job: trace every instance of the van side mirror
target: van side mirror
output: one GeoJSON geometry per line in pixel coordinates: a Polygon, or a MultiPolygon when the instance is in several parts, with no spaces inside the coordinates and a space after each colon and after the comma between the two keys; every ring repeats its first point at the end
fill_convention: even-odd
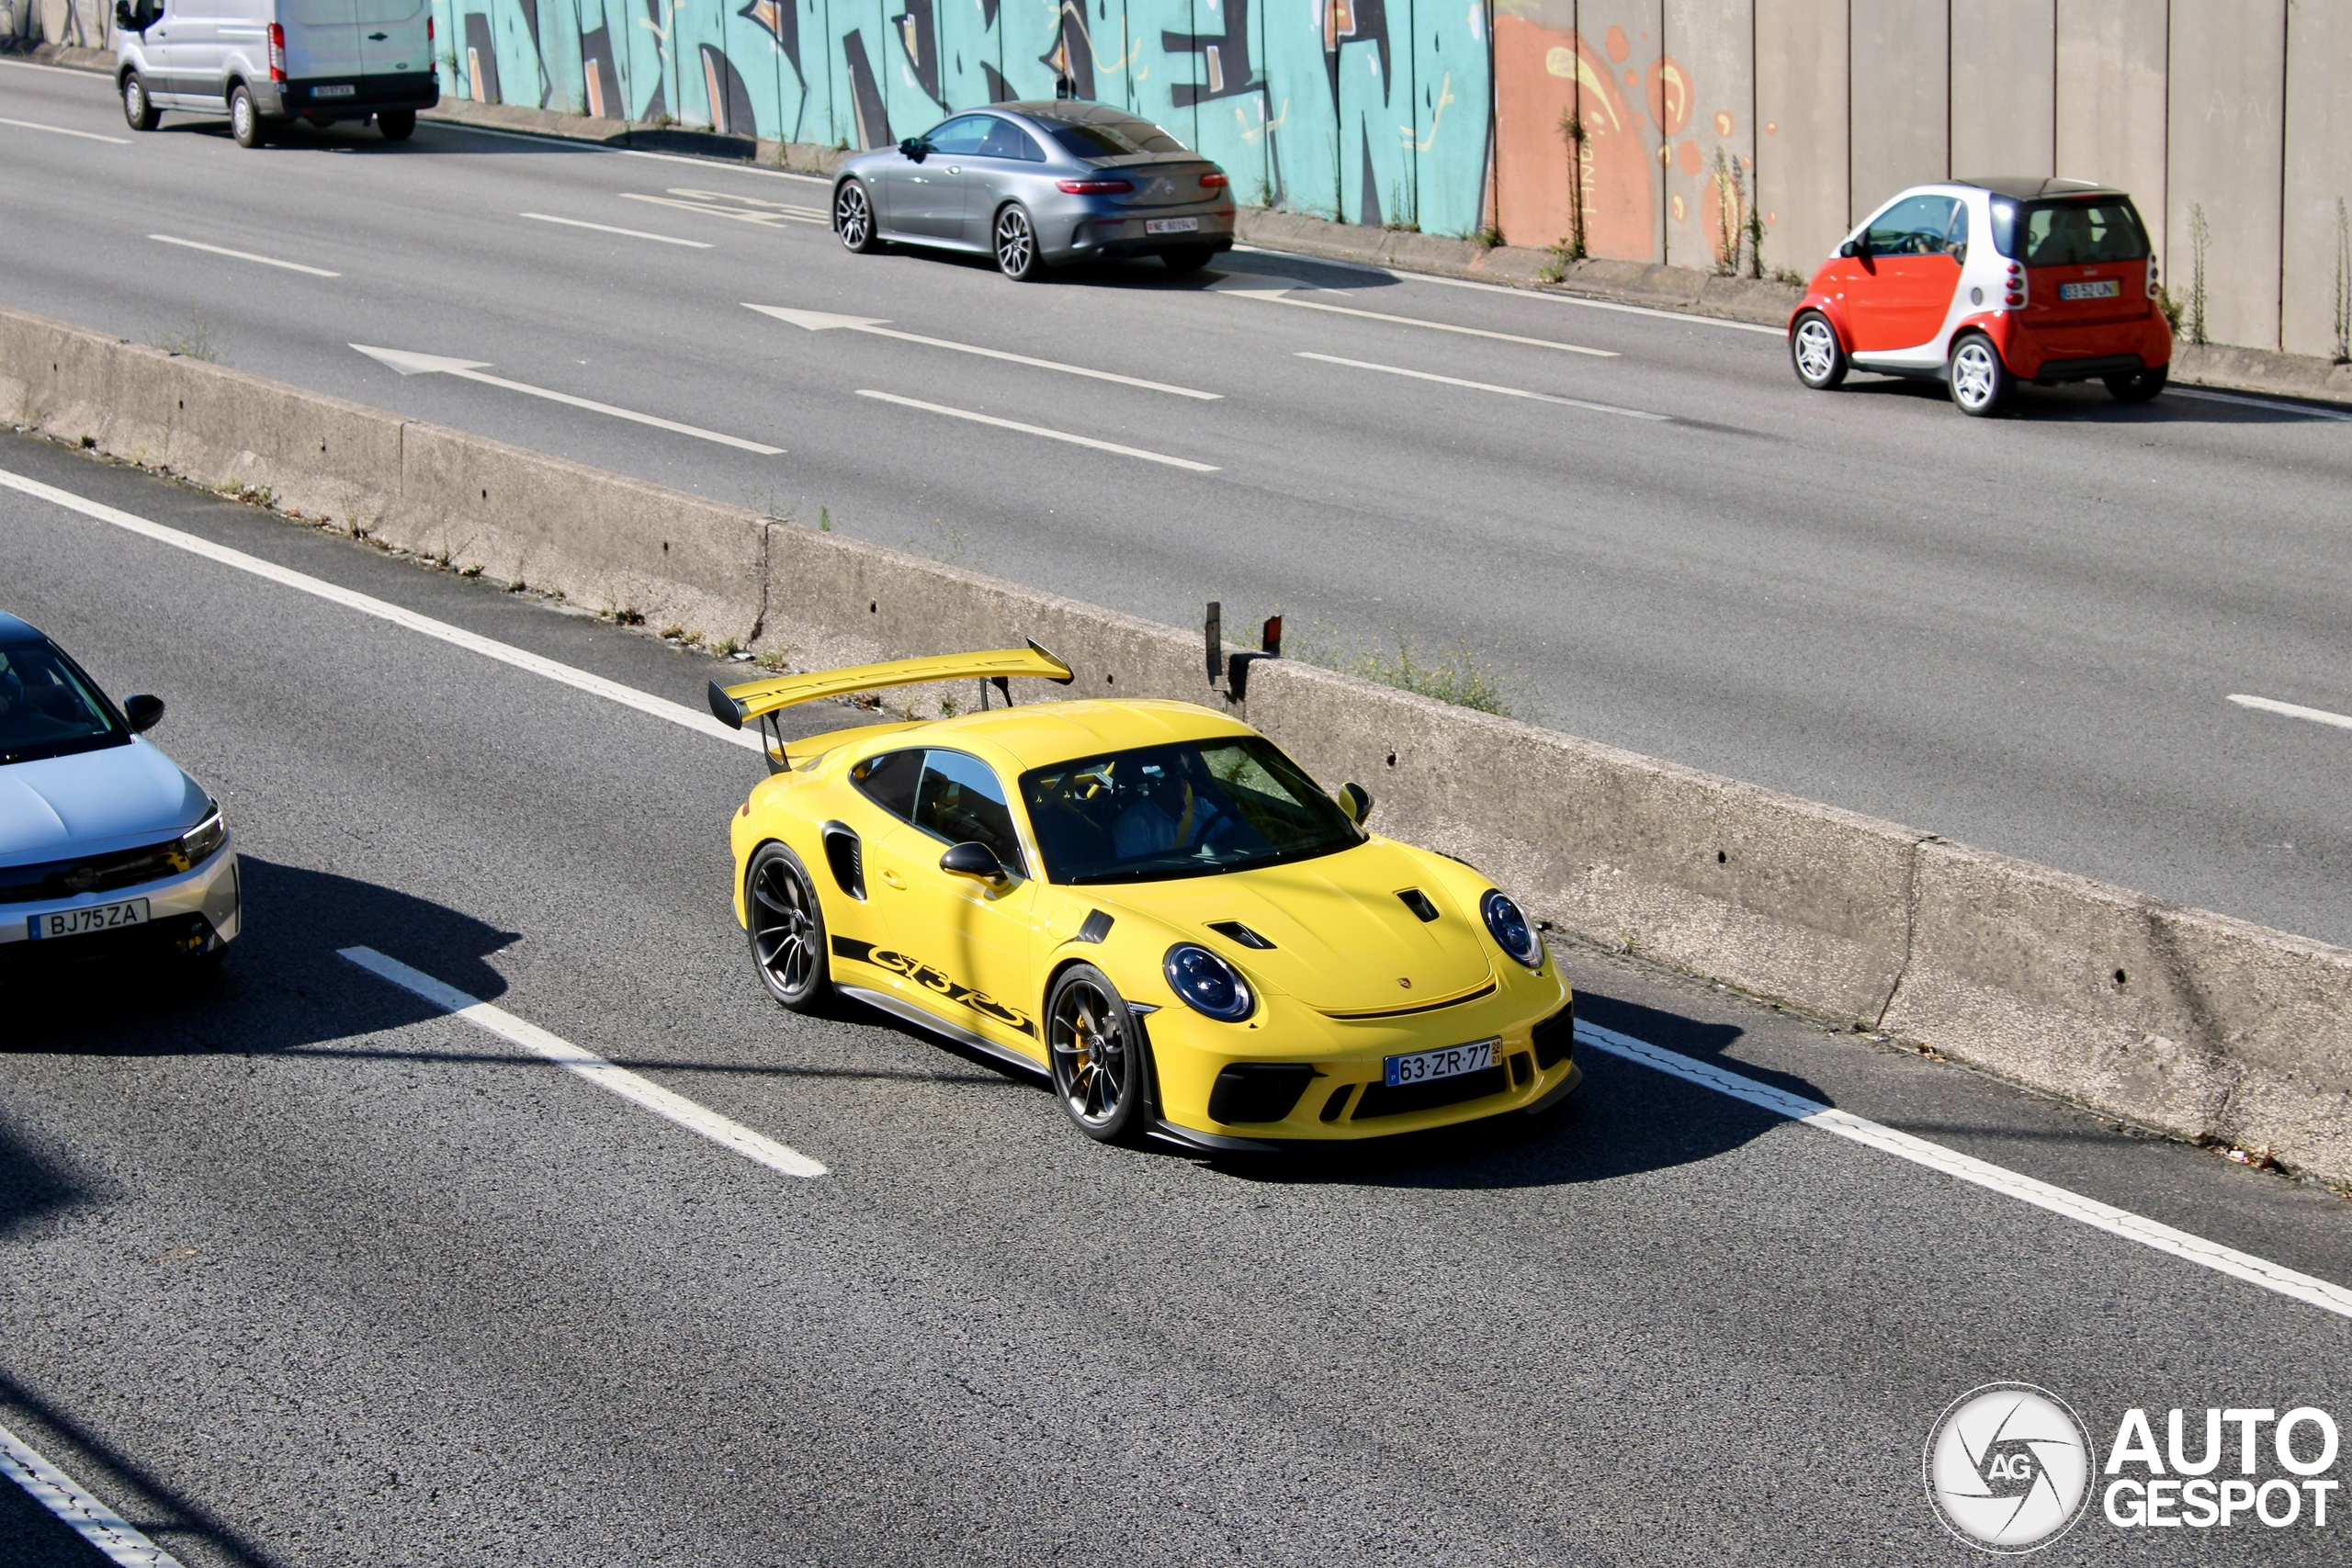
{"type": "Polygon", "coordinates": [[[1334,799],[1351,821],[1360,826],[1364,822],[1373,806],[1373,798],[1369,791],[1360,784],[1349,782],[1334,793],[1334,799]]]}
{"type": "Polygon", "coordinates": [[[164,715],[165,704],[154,695],[142,694],[129,696],[124,703],[124,714],[130,728],[135,733],[142,733],[153,728],[164,715]]]}
{"type": "Polygon", "coordinates": [[[953,874],[970,877],[992,886],[1000,886],[1010,878],[997,854],[988,846],[974,840],[951,846],[942,856],[939,864],[941,871],[953,874]]]}

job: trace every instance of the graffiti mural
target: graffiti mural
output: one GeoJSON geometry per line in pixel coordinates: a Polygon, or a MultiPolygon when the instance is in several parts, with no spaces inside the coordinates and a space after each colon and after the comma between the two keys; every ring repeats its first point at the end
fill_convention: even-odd
{"type": "Polygon", "coordinates": [[[1491,103],[1487,0],[433,0],[446,94],[613,118],[662,120],[747,137],[854,147],[884,145],[980,103],[1066,96],[1106,101],[1154,120],[1228,168],[1238,199],[1357,221],[1470,235],[1487,225],[1491,103]]]}

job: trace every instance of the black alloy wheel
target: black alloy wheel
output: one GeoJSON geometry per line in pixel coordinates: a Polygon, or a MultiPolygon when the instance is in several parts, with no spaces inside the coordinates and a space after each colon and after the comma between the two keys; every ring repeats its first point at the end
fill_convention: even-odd
{"type": "Polygon", "coordinates": [[[153,131],[159,124],[162,111],[154,106],[149,96],[141,77],[135,71],[126,74],[122,81],[122,101],[127,124],[136,131],[153,131]]]}
{"type": "Polygon", "coordinates": [[[241,148],[255,149],[264,142],[264,130],[262,118],[248,88],[243,84],[238,84],[231,91],[228,107],[232,138],[241,148]]]}
{"type": "Polygon", "coordinates": [[[1065,971],[1056,981],[1046,1007],[1046,1041],[1055,1095],[1066,1114],[1088,1136],[1105,1143],[1132,1143],[1148,1131],[1147,1092],[1150,1071],[1148,1049],[1137,1022],[1106,976],[1094,966],[1080,964],[1065,971]]]}
{"type": "Polygon", "coordinates": [[[818,1012],[831,993],[826,924],[814,886],[799,858],[787,846],[772,842],[756,852],[746,872],[745,899],[747,932],[752,954],[766,990],[781,1006],[797,1012],[818,1012]]]}
{"type": "Polygon", "coordinates": [[[2168,367],[2158,367],[2153,369],[2105,378],[2104,384],[2116,400],[2127,404],[2141,404],[2152,400],[2163,391],[2168,381],[2168,367]]]}
{"type": "Polygon", "coordinates": [[[1206,266],[1215,258],[1216,252],[1212,246],[1195,245],[1173,248],[1162,253],[1161,257],[1164,265],[1170,271],[1181,275],[1189,274],[1206,266]]]}
{"type": "Polygon", "coordinates": [[[1790,342],[1792,367],[1802,382],[1812,389],[1833,390],[1845,380],[1849,363],[1832,323],[1818,310],[1806,310],[1798,317],[1792,329],[1790,342]]]}
{"type": "Polygon", "coordinates": [[[416,111],[412,108],[380,111],[377,116],[378,129],[386,141],[399,141],[408,140],[413,133],[417,120],[416,111]]]}
{"type": "Polygon", "coordinates": [[[882,249],[869,196],[862,183],[854,178],[844,181],[837,190],[834,202],[834,226],[845,248],[855,254],[871,254],[882,249]]]}
{"type": "Polygon", "coordinates": [[[994,257],[1004,275],[1016,281],[1035,281],[1044,274],[1045,266],[1032,220],[1024,209],[1016,203],[1008,205],[999,211],[992,228],[994,257]]]}

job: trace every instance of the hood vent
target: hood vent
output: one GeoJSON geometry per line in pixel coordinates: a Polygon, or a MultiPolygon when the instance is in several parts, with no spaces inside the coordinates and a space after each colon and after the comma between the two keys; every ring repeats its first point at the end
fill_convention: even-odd
{"type": "Polygon", "coordinates": [[[1208,928],[1244,947],[1255,950],[1272,950],[1276,946],[1273,942],[1238,920],[1209,922],[1208,928]]]}
{"type": "Polygon", "coordinates": [[[1423,922],[1435,922],[1440,917],[1440,912],[1425,894],[1416,888],[1408,888],[1398,893],[1399,899],[1423,922]]]}

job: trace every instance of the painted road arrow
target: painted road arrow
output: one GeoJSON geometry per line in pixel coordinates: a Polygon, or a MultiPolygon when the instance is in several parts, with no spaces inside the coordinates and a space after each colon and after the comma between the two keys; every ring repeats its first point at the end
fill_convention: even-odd
{"type": "Polygon", "coordinates": [[[763,455],[782,455],[784,449],[535,386],[481,373],[489,367],[487,362],[476,362],[354,344],[347,345],[403,375],[445,374],[763,455]]]}
{"type": "Polygon", "coordinates": [[[885,319],[871,319],[744,302],[746,308],[810,331],[850,330],[928,346],[932,346],[1204,400],[1218,400],[1222,395],[976,345],[940,339],[887,328],[885,319]]]}

